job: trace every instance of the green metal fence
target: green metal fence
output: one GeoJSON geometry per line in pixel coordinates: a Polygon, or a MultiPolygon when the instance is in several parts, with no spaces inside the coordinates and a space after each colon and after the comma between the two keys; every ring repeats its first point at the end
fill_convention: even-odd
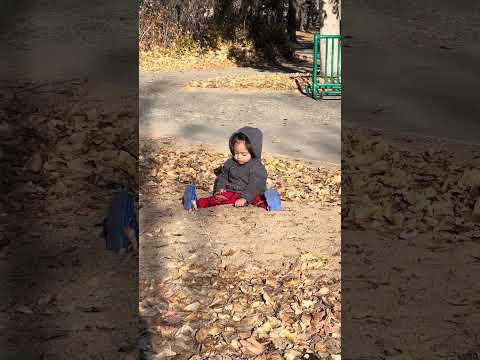
{"type": "Polygon", "coordinates": [[[341,35],[321,35],[315,32],[314,39],[313,58],[312,81],[306,88],[306,93],[316,99],[328,96],[341,96],[342,88],[341,63],[341,35]]]}

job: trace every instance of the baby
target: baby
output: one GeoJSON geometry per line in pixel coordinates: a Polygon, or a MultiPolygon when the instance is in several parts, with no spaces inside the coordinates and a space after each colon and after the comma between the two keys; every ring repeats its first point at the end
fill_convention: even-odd
{"type": "Polygon", "coordinates": [[[192,184],[185,191],[183,201],[185,209],[192,209],[203,208],[226,204],[232,204],[236,207],[241,207],[251,204],[265,209],[269,211],[271,207],[268,201],[268,197],[276,201],[279,207],[279,198],[277,193],[266,189],[267,175],[267,171],[261,161],[262,145],[263,134],[259,129],[247,126],[240,129],[231,136],[229,142],[229,146],[232,157],[225,162],[220,173],[217,177],[214,186],[213,196],[205,197],[197,199],[195,188],[192,184]]]}

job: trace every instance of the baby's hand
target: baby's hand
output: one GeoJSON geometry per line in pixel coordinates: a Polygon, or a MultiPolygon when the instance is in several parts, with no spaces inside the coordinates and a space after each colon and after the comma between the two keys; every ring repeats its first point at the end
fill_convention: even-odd
{"type": "Polygon", "coordinates": [[[247,201],[245,199],[241,198],[237,200],[236,199],[235,206],[236,207],[242,207],[246,205],[247,203],[247,201]]]}
{"type": "Polygon", "coordinates": [[[225,196],[221,194],[224,192],[224,189],[221,189],[219,190],[218,191],[214,193],[214,196],[219,200],[223,200],[225,201],[229,199],[225,196]]]}
{"type": "Polygon", "coordinates": [[[129,248],[131,248],[136,252],[138,252],[138,246],[136,237],[135,230],[129,227],[126,227],[122,229],[125,236],[129,239],[130,243],[129,248]]]}

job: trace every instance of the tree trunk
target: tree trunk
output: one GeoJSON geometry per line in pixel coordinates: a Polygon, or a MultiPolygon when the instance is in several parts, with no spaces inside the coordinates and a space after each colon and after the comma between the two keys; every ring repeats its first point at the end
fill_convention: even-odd
{"type": "MultiPolygon", "coordinates": [[[[340,19],[341,15],[340,11],[341,1],[339,0],[320,0],[323,1],[323,13],[321,16],[321,24],[320,33],[323,35],[340,35],[340,19]]],[[[322,64],[323,68],[332,69],[332,61],[333,63],[333,69],[332,76],[337,76],[336,69],[336,62],[338,61],[337,54],[333,58],[329,56],[325,64],[322,64]]],[[[323,40],[319,50],[322,56],[325,52],[325,43],[323,40]]],[[[323,55],[320,60],[324,62],[323,55]]],[[[329,47],[329,52],[331,52],[331,47],[329,47]]],[[[334,53],[336,54],[336,50],[334,48],[334,53]]]]}
{"type": "Polygon", "coordinates": [[[284,23],[284,3],[286,3],[282,0],[278,0],[280,1],[275,1],[273,2],[273,6],[275,13],[275,20],[277,24],[281,24],[284,23]]]}
{"type": "Polygon", "coordinates": [[[323,1],[322,9],[323,14],[320,14],[322,18],[320,22],[321,26],[320,31],[321,34],[330,35],[336,35],[340,34],[340,19],[341,15],[340,11],[341,7],[341,0],[320,0],[323,1]]]}
{"type": "Polygon", "coordinates": [[[287,15],[287,29],[289,40],[293,42],[297,42],[296,32],[298,27],[298,22],[297,24],[298,16],[298,0],[289,0],[289,5],[287,15]]]}
{"type": "Polygon", "coordinates": [[[305,26],[305,31],[309,31],[313,30],[314,31],[318,30],[319,8],[319,0],[307,0],[305,3],[305,7],[306,11],[305,15],[306,19],[305,26]]]}
{"type": "Polygon", "coordinates": [[[307,20],[308,12],[306,8],[306,4],[304,0],[298,0],[297,2],[298,6],[297,11],[297,21],[298,27],[297,25],[297,30],[304,32],[306,28],[306,24],[307,20]]]}
{"type": "Polygon", "coordinates": [[[215,23],[225,30],[225,26],[227,25],[228,26],[229,19],[231,18],[232,14],[232,1],[226,0],[217,0],[215,5],[214,12],[215,23]]]}

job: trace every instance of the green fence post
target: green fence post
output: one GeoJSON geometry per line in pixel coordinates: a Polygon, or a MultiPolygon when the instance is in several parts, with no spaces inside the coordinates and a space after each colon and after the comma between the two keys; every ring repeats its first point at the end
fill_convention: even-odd
{"type": "Polygon", "coordinates": [[[336,41],[338,45],[338,41],[339,40],[335,41],[337,39],[332,38],[331,50],[331,54],[330,71],[330,82],[333,83],[334,83],[334,62],[335,53],[334,50],[335,43],[336,41]]]}
{"type": "Polygon", "coordinates": [[[315,32],[314,39],[313,60],[313,65],[312,84],[312,88],[311,86],[312,92],[312,96],[315,100],[318,96],[318,80],[317,76],[318,70],[318,58],[319,50],[318,52],[319,44],[319,34],[315,32]]]}
{"type": "Polygon", "coordinates": [[[329,37],[325,38],[325,59],[323,69],[323,75],[324,83],[327,83],[328,81],[328,51],[329,37]]]}
{"type": "Polygon", "coordinates": [[[306,87],[306,93],[315,99],[330,95],[340,96],[342,92],[341,59],[341,35],[320,35],[319,33],[315,33],[314,38],[313,55],[312,84],[306,87]],[[322,72],[322,83],[319,82],[319,62],[322,62],[321,51],[323,47],[321,41],[323,38],[325,41],[325,51],[324,62],[320,68],[322,72]],[[335,52],[335,44],[337,48],[335,52]]]}
{"type": "Polygon", "coordinates": [[[340,83],[341,83],[341,77],[340,79],[341,69],[341,53],[340,48],[341,50],[340,42],[340,38],[337,44],[337,72],[336,70],[337,78],[337,82],[340,83]]]}
{"type": "Polygon", "coordinates": [[[325,48],[325,61],[324,82],[318,85],[321,97],[328,96],[340,96],[342,91],[341,76],[341,35],[320,35],[320,40],[324,37],[326,43],[325,48]],[[335,46],[337,46],[336,52],[335,50],[335,46]]]}

